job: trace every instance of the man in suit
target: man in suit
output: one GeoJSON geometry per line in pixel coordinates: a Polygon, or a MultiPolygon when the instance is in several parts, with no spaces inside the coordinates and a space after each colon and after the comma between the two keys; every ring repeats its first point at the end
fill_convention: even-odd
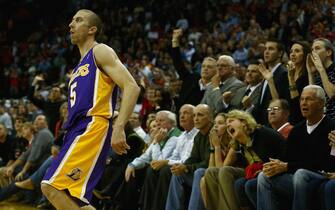
{"type": "Polygon", "coordinates": [[[176,29],[173,31],[172,44],[172,48],[170,52],[171,57],[173,61],[174,66],[179,75],[181,80],[182,80],[182,84],[181,89],[179,95],[176,99],[176,110],[180,109],[182,105],[187,104],[198,105],[203,97],[205,92],[211,81],[211,78],[215,75],[217,71],[216,60],[211,57],[204,57],[201,67],[201,74],[200,76],[187,69],[183,62],[181,56],[180,47],[180,39],[182,35],[182,29],[176,29]]]}
{"type": "Polygon", "coordinates": [[[207,104],[216,114],[221,108],[217,106],[222,100],[227,101],[232,97],[232,93],[246,85],[242,81],[238,80],[234,75],[234,71],[235,63],[234,59],[230,56],[226,55],[219,56],[217,63],[218,73],[212,78],[212,82],[210,86],[206,90],[205,94],[201,102],[203,104],[207,104]]]}
{"type": "Polygon", "coordinates": [[[247,86],[240,87],[236,92],[232,93],[232,95],[231,100],[224,101],[222,100],[218,102],[218,112],[228,112],[233,109],[237,109],[244,110],[250,112],[257,106],[261,92],[261,83],[263,79],[263,77],[260,72],[259,73],[258,66],[259,62],[256,60],[251,60],[248,65],[245,77],[245,81],[247,84],[247,86]]]}
{"type": "Polygon", "coordinates": [[[261,94],[260,99],[257,107],[253,111],[253,115],[258,123],[268,125],[267,113],[267,109],[269,104],[272,99],[277,99],[279,98],[289,100],[290,95],[289,90],[288,78],[287,74],[287,70],[281,62],[281,59],[284,52],[284,46],[276,40],[268,40],[265,44],[264,59],[265,65],[260,66],[260,70],[262,70],[262,73],[265,79],[261,85],[261,94]],[[270,91],[270,84],[274,87],[270,91]]]}

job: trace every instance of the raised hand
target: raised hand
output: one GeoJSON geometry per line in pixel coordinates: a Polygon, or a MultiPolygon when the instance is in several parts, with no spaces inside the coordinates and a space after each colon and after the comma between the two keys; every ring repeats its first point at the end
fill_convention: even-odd
{"type": "Polygon", "coordinates": [[[312,55],[311,57],[315,67],[318,72],[320,73],[324,71],[325,71],[325,69],[322,62],[320,57],[317,53],[313,52],[312,51],[312,55]]]}
{"type": "Polygon", "coordinates": [[[266,68],[264,64],[259,64],[259,68],[258,69],[259,71],[262,75],[265,80],[270,80],[273,76],[272,72],[266,68]]]}
{"type": "Polygon", "coordinates": [[[311,73],[312,74],[316,72],[316,69],[314,63],[312,59],[312,56],[310,52],[309,54],[307,54],[306,62],[306,66],[308,73],[311,73]]]}
{"type": "Polygon", "coordinates": [[[173,31],[172,40],[177,40],[175,41],[179,40],[183,33],[182,29],[174,29],[173,31]]]}

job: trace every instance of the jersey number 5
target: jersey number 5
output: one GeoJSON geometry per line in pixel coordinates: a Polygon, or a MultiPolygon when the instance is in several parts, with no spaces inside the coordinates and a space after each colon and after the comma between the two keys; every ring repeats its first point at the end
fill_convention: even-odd
{"type": "Polygon", "coordinates": [[[76,93],[74,89],[77,87],[77,82],[73,83],[70,87],[70,104],[72,108],[75,104],[76,100],[76,93]]]}

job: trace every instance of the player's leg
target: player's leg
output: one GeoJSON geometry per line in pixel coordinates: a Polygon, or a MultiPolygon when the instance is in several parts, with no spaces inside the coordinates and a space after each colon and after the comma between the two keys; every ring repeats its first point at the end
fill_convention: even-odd
{"type": "Polygon", "coordinates": [[[50,185],[43,183],[41,185],[41,189],[43,193],[54,207],[57,209],[62,210],[68,209],[75,210],[80,210],[80,208],[76,202],[67,194],[63,191],[58,190],[50,185]]]}

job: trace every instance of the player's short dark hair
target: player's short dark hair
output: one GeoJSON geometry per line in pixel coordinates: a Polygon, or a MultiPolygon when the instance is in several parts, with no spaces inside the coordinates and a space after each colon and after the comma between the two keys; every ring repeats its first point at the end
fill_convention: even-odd
{"type": "Polygon", "coordinates": [[[94,26],[97,27],[97,31],[95,35],[96,39],[97,38],[100,36],[101,36],[103,29],[103,24],[101,18],[94,12],[90,10],[86,9],[82,9],[79,11],[83,11],[90,14],[89,17],[89,22],[90,26],[94,26]]]}

